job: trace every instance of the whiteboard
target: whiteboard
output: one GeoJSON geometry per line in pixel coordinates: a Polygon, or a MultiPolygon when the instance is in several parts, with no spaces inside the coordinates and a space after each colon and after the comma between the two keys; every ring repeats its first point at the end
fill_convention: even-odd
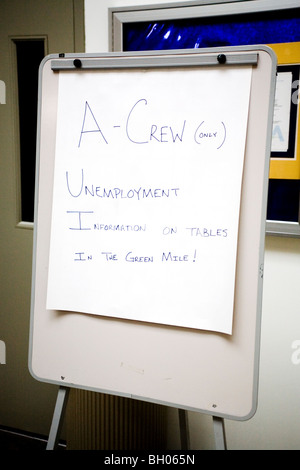
{"type": "Polygon", "coordinates": [[[153,53],[47,56],[41,64],[40,71],[36,201],[29,367],[32,374],[37,380],[135,398],[237,419],[248,419],[256,411],[259,349],[266,200],[276,61],[271,50],[263,46],[258,48],[231,48],[220,51],[226,56],[225,64],[219,63],[214,50],[153,53]],[[215,304],[216,315],[209,324],[204,317],[212,318],[211,304],[215,304]],[[217,273],[225,263],[226,269],[218,281],[217,273]],[[219,96],[211,99],[212,106],[206,97],[214,92],[219,96]],[[95,252],[98,242],[100,246],[97,265],[95,252]],[[210,273],[206,285],[202,272],[210,273]],[[177,93],[168,92],[170,82],[177,93]],[[218,315],[226,317],[225,328],[218,315]],[[203,114],[197,116],[200,102],[203,114]],[[173,282],[164,284],[165,276],[173,282]],[[188,195],[180,200],[181,191],[188,195]],[[213,184],[213,190],[205,197],[213,184]]]}

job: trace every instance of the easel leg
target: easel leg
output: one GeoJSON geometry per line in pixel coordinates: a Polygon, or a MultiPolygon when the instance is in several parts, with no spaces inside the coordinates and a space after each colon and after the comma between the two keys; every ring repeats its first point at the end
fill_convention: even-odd
{"type": "Polygon", "coordinates": [[[215,439],[216,446],[216,450],[226,450],[226,444],[225,429],[224,422],[223,418],[215,417],[213,415],[213,423],[215,439]]]}
{"type": "Polygon", "coordinates": [[[64,387],[60,387],[58,392],[57,399],[54,412],[48,441],[47,445],[46,450],[56,450],[59,441],[60,433],[63,422],[64,415],[68,399],[69,391],[71,389],[64,387]]]}
{"type": "Polygon", "coordinates": [[[189,450],[190,447],[189,436],[188,416],[187,411],[180,409],[178,410],[179,416],[180,437],[181,443],[181,450],[189,450]]]}

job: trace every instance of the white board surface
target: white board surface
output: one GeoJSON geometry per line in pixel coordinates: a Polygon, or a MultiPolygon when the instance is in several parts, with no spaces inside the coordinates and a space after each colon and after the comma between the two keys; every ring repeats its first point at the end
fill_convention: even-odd
{"type": "MultiPolygon", "coordinates": [[[[231,334],[170,324],[175,318],[169,313],[165,324],[156,322],[151,310],[149,321],[47,307],[49,264],[53,233],[52,217],[60,213],[54,192],[62,190],[81,193],[82,171],[87,185],[98,184],[98,174],[92,174],[89,166],[79,165],[79,153],[93,139],[102,136],[98,133],[85,133],[94,123],[89,114],[84,122],[85,102],[81,104],[78,116],[80,124],[79,134],[74,131],[75,148],[71,166],[68,151],[57,165],[57,151],[63,145],[58,118],[65,104],[60,102],[59,91],[62,75],[89,77],[92,70],[77,70],[72,64],[76,56],[71,54],[61,58],[56,55],[45,58],[40,68],[38,137],[34,247],[29,355],[29,369],[34,378],[45,382],[135,398],[239,420],[249,419],[256,412],[257,396],[266,203],[276,70],[276,60],[272,51],[264,46],[222,49],[227,58],[226,64],[219,67],[214,50],[134,54],[131,62],[131,54],[79,55],[82,62],[90,60],[98,66],[92,73],[100,79],[117,69],[124,77],[133,73],[131,63],[138,77],[141,70],[137,65],[141,60],[145,69],[150,72],[154,63],[165,62],[162,71],[167,75],[170,69],[181,71],[183,57],[187,63],[187,71],[199,61],[199,70],[206,74],[203,61],[217,64],[210,66],[211,71],[230,69],[237,73],[246,66],[238,62],[255,51],[258,60],[252,68],[246,137],[240,193],[235,202],[239,207],[236,254],[234,303],[231,334]],[[71,61],[71,70],[52,70],[53,61],[63,65],[71,61]],[[67,171],[69,189],[65,189],[67,171]],[[59,168],[61,161],[67,166],[59,168]]],[[[112,129],[111,125],[125,125],[130,111],[150,111],[150,117],[156,120],[153,124],[172,127],[175,114],[167,116],[167,124],[163,113],[151,113],[156,109],[151,95],[132,99],[133,83],[124,102],[123,120],[114,121],[121,116],[116,110],[104,121],[97,115],[100,111],[88,95],[84,97],[95,114],[104,136],[108,140],[106,123],[110,132],[120,132],[122,128],[112,129]],[[146,98],[147,104],[137,101],[146,98]]],[[[214,237],[188,236],[187,246],[180,234],[181,216],[186,227],[185,213],[179,209],[180,218],[176,218],[177,208],[171,205],[170,214],[162,209],[162,198],[135,202],[159,203],[159,220],[170,227],[176,224],[177,232],[164,235],[168,240],[168,246],[162,249],[169,252],[173,246],[187,247],[187,257],[196,255],[196,261],[187,261],[189,278],[197,263],[201,242],[215,242],[214,237]]],[[[78,227],[79,219],[78,210],[87,210],[86,201],[95,200],[96,196],[74,197],[69,194],[68,198],[77,204],[65,207],[66,194],[61,200],[65,224],[62,237],[73,227],[78,227]],[[71,213],[65,214],[66,210],[77,210],[77,218],[71,213]]],[[[122,238],[122,244],[129,252],[142,247],[142,237],[149,232],[121,232],[110,230],[107,240],[114,243],[112,250],[119,252],[117,240],[122,238]],[[126,236],[138,236],[139,243],[127,249],[126,236]]],[[[152,224],[151,211],[147,209],[145,222],[127,221],[133,212],[127,210],[125,224],[152,224]]],[[[148,283],[147,296],[143,301],[151,303],[155,294],[151,278],[148,283]]],[[[101,260],[105,267],[123,266],[120,261],[106,260],[106,253],[101,260]]],[[[107,106],[116,88],[106,80],[107,106]]],[[[187,180],[180,175],[179,185],[192,180],[191,170],[183,167],[187,180]]],[[[172,168],[169,156],[161,151],[153,156],[167,159],[164,168],[172,168]]],[[[117,187],[109,174],[104,185],[125,189],[124,180],[117,187]]],[[[162,173],[160,189],[167,184],[174,189],[175,183],[166,179],[166,173],[162,173]]],[[[84,250],[75,244],[71,252],[82,258],[84,250]]],[[[222,149],[209,151],[213,158],[218,158],[218,152],[226,150],[227,137],[222,149]]],[[[124,149],[149,145],[124,142],[124,149]]],[[[151,173],[150,187],[158,185],[155,172],[151,173]]],[[[139,131],[149,128],[146,114],[139,131]]],[[[72,78],[74,99],[80,92],[72,78]]],[[[136,188],[136,179],[126,179],[132,189],[136,188]]],[[[200,89],[191,89],[190,94],[194,101],[200,89]]],[[[196,289],[185,304],[191,307],[196,289]]],[[[99,144],[99,140],[91,146],[91,157],[99,144]]],[[[177,179],[180,167],[175,167],[172,176],[177,179]]],[[[168,143],[153,142],[153,145],[169,147],[168,143]]],[[[138,262],[128,262],[133,269],[140,266],[138,262]]],[[[90,223],[89,219],[82,214],[82,224],[90,223]]],[[[122,212],[129,200],[120,201],[122,212]]],[[[136,174],[143,179],[142,164],[136,174]]],[[[182,116],[175,129],[182,129],[182,116]]],[[[96,237],[102,232],[96,228],[92,235],[96,237]]],[[[186,114],[186,131],[191,118],[186,114]]],[[[108,198],[105,202],[114,204],[117,200],[108,198]]],[[[121,173],[116,164],[116,175],[121,178],[121,173]]],[[[104,221],[113,225],[123,221],[104,221]]],[[[160,274],[161,267],[155,266],[155,272],[160,274]]],[[[211,300],[219,293],[215,288],[211,300]]],[[[125,267],[123,273],[125,278],[129,269],[125,267]]],[[[124,171],[124,163],[116,161],[124,171]]],[[[102,223],[99,216],[93,223],[102,223]]],[[[129,127],[130,137],[135,128],[129,127]]],[[[231,127],[226,118],[222,122],[231,127]]],[[[146,155],[146,166],[151,167],[146,155]]],[[[71,121],[77,119],[74,111],[71,121]]],[[[183,315],[190,316],[187,308],[183,315]]],[[[154,228],[158,220],[153,217],[154,228]]],[[[116,218],[116,208],[111,213],[116,218]]],[[[116,302],[121,306],[121,296],[116,302]]],[[[102,251],[110,252],[109,246],[102,251]]],[[[110,165],[104,170],[109,173],[110,165]]],[[[103,185],[102,177],[99,186],[103,185]]]]}

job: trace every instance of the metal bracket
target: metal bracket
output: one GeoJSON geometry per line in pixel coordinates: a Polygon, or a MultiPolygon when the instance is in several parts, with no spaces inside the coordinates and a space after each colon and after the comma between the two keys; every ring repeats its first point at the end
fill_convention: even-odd
{"type": "Polygon", "coordinates": [[[69,70],[112,69],[137,68],[145,68],[149,67],[153,68],[189,66],[213,66],[236,65],[257,65],[258,59],[258,53],[228,54],[220,54],[218,53],[209,55],[192,53],[188,53],[173,54],[161,56],[159,55],[136,55],[132,56],[116,54],[113,54],[101,57],[71,57],[66,56],[51,60],[51,67],[52,71],[69,70]]]}

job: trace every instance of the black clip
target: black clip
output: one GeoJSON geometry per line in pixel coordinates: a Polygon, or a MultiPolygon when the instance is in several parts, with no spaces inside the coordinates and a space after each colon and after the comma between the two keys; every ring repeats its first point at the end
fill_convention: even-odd
{"type": "Polygon", "coordinates": [[[80,68],[82,67],[82,63],[80,59],[75,59],[73,62],[73,63],[76,68],[80,68]]]}
{"type": "Polygon", "coordinates": [[[217,57],[218,62],[221,64],[225,64],[226,62],[226,55],[224,54],[219,54],[217,57]]]}

